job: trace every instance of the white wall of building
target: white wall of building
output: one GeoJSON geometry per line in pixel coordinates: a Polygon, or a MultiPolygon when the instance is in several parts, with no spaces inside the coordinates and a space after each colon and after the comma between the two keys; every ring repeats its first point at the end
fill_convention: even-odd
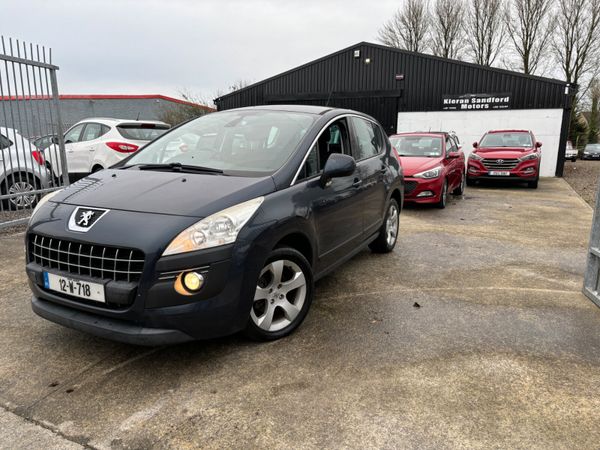
{"type": "Polygon", "coordinates": [[[537,140],[542,142],[542,158],[540,176],[555,176],[563,109],[534,109],[527,110],[445,111],[415,112],[402,112],[398,114],[397,132],[422,131],[454,131],[458,136],[467,156],[472,150],[472,143],[478,141],[486,131],[497,129],[527,129],[533,131],[537,140]]]}

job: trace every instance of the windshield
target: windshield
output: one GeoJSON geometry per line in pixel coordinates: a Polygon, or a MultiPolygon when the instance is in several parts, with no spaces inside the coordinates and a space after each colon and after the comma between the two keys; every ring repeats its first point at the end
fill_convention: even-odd
{"type": "Polygon", "coordinates": [[[396,149],[400,156],[435,157],[442,156],[442,140],[440,137],[424,136],[396,136],[390,138],[390,141],[396,149]]]}
{"type": "Polygon", "coordinates": [[[600,144],[588,144],[587,146],[586,144],[584,151],[590,152],[593,153],[600,153],[600,144]]]}
{"type": "Polygon", "coordinates": [[[260,176],[272,173],[281,167],[294,151],[315,120],[313,115],[308,114],[263,110],[242,110],[228,112],[212,113],[187,123],[166,134],[142,149],[125,162],[126,166],[142,164],[168,164],[175,163],[221,170],[226,173],[260,176]]]}
{"type": "Polygon", "coordinates": [[[481,147],[528,147],[526,148],[532,147],[532,142],[531,135],[526,132],[508,132],[506,133],[489,133],[484,136],[479,145],[481,147]]]}
{"type": "Polygon", "coordinates": [[[164,134],[170,127],[167,125],[147,123],[149,124],[123,124],[116,127],[121,136],[126,139],[137,140],[150,141],[164,134]]]}

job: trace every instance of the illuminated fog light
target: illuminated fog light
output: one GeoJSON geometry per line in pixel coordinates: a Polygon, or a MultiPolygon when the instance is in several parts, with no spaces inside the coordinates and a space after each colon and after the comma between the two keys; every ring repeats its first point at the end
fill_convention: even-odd
{"type": "Polygon", "coordinates": [[[431,191],[423,191],[416,196],[419,197],[429,197],[434,196],[434,193],[431,191]]]}
{"type": "Polygon", "coordinates": [[[535,172],[535,169],[532,167],[528,167],[530,168],[527,168],[523,171],[526,173],[530,173],[535,172]]]}
{"type": "Polygon", "coordinates": [[[477,169],[473,167],[469,167],[468,171],[469,173],[473,173],[477,172],[477,169]]]}
{"type": "Polygon", "coordinates": [[[204,278],[202,275],[195,272],[187,272],[183,277],[183,284],[186,289],[191,292],[198,291],[202,287],[204,282],[204,278]]]}

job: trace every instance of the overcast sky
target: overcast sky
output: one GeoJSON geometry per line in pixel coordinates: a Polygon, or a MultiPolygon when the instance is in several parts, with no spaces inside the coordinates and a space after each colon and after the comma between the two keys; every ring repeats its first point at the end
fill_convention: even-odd
{"type": "Polygon", "coordinates": [[[401,5],[401,0],[379,0],[371,2],[364,0],[205,0],[101,0],[0,0],[2,18],[0,32],[3,36],[44,45],[53,48],[53,62],[60,66],[59,87],[63,94],[82,94],[121,93],[177,95],[182,89],[210,98],[219,89],[226,91],[238,79],[257,81],[361,41],[375,42],[378,28],[401,5]]]}

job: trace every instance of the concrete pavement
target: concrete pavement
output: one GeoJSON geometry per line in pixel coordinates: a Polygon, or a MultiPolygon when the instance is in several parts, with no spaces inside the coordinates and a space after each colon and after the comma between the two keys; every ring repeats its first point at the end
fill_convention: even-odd
{"type": "Polygon", "coordinates": [[[0,349],[0,406],[23,419],[10,427],[16,429],[37,424],[72,443],[99,448],[591,448],[600,441],[600,310],[580,293],[592,212],[562,179],[542,180],[538,191],[525,188],[468,188],[464,197],[452,200],[447,209],[407,208],[401,216],[401,238],[394,254],[377,256],[366,251],[317,284],[316,299],[303,326],[292,337],[260,345],[238,337],[151,349],[134,347],[98,339],[44,321],[31,313],[25,277],[22,235],[0,236],[0,349]]]}

